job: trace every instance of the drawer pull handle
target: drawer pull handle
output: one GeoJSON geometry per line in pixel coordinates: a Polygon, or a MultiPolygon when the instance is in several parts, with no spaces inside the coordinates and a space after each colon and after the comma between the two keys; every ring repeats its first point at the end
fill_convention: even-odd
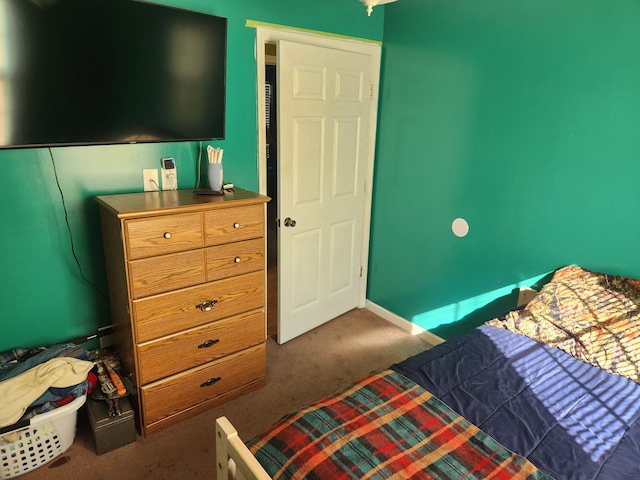
{"type": "Polygon", "coordinates": [[[163,236],[166,239],[171,239],[172,235],[170,232],[165,232],[163,236]]]}
{"type": "Polygon", "coordinates": [[[239,257],[235,257],[234,260],[235,263],[239,263],[241,262],[241,258],[239,257]]]}
{"type": "Polygon", "coordinates": [[[220,342],[219,338],[214,340],[211,339],[199,345],[198,346],[199,350],[201,348],[208,348],[220,342]]]}
{"type": "Polygon", "coordinates": [[[217,304],[217,300],[206,300],[201,303],[196,305],[196,307],[201,309],[201,311],[205,312],[209,311],[217,304]]]}
{"type": "Polygon", "coordinates": [[[213,385],[222,379],[220,378],[222,377],[215,377],[211,378],[201,384],[200,383],[200,387],[208,387],[213,385]]]}
{"type": "Polygon", "coordinates": [[[234,223],[233,225],[234,229],[236,229],[240,228],[240,224],[238,223],[234,223]]]}

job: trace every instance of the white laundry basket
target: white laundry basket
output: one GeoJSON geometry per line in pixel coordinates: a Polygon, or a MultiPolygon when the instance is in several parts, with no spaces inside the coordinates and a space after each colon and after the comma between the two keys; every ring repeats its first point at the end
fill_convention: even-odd
{"type": "Polygon", "coordinates": [[[51,461],[70,447],[75,439],[77,420],[77,411],[86,402],[86,394],[75,399],[68,404],[51,411],[34,416],[30,421],[29,425],[0,435],[0,479],[12,478],[28,472],[51,461]]]}

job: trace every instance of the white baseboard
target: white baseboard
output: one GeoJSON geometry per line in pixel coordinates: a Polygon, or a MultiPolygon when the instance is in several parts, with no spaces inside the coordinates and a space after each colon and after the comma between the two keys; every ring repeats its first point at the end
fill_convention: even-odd
{"type": "Polygon", "coordinates": [[[437,345],[444,342],[444,339],[407,320],[384,308],[367,299],[366,304],[366,308],[375,314],[426,342],[431,345],[437,345]]]}

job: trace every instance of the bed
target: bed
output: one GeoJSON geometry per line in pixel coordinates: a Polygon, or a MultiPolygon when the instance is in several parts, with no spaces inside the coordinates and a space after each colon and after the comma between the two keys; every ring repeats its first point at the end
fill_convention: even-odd
{"type": "Polygon", "coordinates": [[[343,390],[291,414],[245,444],[225,417],[216,421],[218,479],[235,478],[304,478],[308,479],[427,478],[626,479],[640,479],[640,280],[595,272],[576,266],[559,268],[535,298],[524,307],[383,370],[372,373],[343,390]]]}

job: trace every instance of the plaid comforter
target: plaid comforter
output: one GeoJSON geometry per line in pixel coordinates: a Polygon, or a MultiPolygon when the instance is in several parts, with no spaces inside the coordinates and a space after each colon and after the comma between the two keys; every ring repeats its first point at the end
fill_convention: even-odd
{"type": "Polygon", "coordinates": [[[414,382],[391,370],[385,370],[368,376],[355,384],[300,411],[289,415],[249,443],[252,453],[274,479],[380,479],[384,478],[437,479],[550,479],[526,459],[508,450],[414,382]]]}

